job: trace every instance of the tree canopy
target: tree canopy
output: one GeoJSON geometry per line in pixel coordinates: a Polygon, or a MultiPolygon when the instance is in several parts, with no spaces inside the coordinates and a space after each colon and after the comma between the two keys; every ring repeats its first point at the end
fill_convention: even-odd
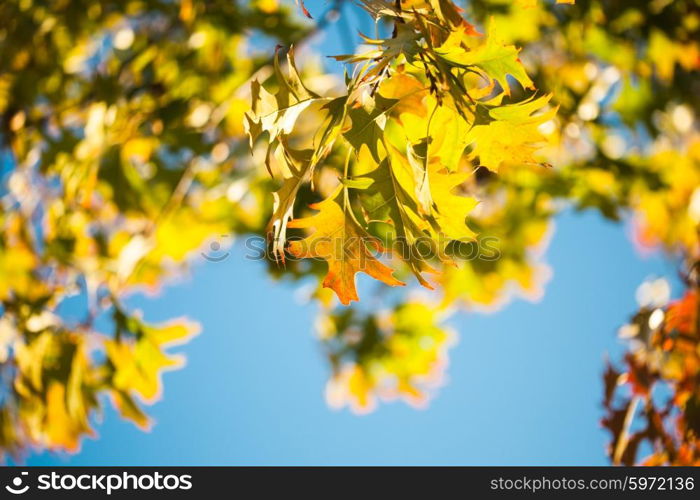
{"type": "Polygon", "coordinates": [[[152,425],[144,407],[160,398],[162,372],[182,363],[168,348],[200,332],[194,318],[151,324],[125,305],[125,297],[141,289],[154,293],[184,272],[211,237],[222,234],[266,238],[264,261],[271,276],[293,282],[315,275],[318,285],[308,298],[318,304],[317,331],[332,372],[326,390],[329,405],[367,413],[381,400],[399,399],[425,406],[444,373],[449,348],[456,336],[444,322],[454,310],[494,311],[517,296],[534,301],[544,293],[549,273],[544,256],[554,217],[564,209],[593,210],[633,228],[636,247],[664,252],[677,266],[685,292],[675,299],[664,279],[639,285],[639,309],[619,332],[628,342],[628,353],[605,368],[602,423],[611,433],[609,456],[613,463],[700,465],[700,322],[699,309],[700,137],[697,120],[700,90],[700,3],[696,0],[615,1],[589,0],[355,0],[351,5],[373,21],[374,33],[353,34],[354,51],[330,55],[345,67],[344,75],[331,74],[307,46],[312,37],[346,14],[351,2],[333,1],[325,12],[270,0],[194,0],[60,1],[6,0],[0,4],[0,128],[2,177],[0,187],[0,450],[17,458],[32,448],[77,451],[106,400],[142,429],[152,425]],[[355,283],[357,272],[371,276],[376,293],[370,304],[355,283]],[[80,318],[64,313],[70,301],[82,303],[80,318]]]}

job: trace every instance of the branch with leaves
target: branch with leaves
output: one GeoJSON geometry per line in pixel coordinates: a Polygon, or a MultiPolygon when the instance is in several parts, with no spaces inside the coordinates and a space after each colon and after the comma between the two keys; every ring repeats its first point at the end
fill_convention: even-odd
{"type": "Polygon", "coordinates": [[[307,41],[348,8],[339,0],[320,16],[298,1],[298,7],[279,5],[277,0],[229,1],[62,2],[46,6],[10,0],[0,3],[0,135],[3,143],[0,218],[0,446],[5,454],[20,455],[32,447],[74,451],[90,435],[106,395],[123,416],[146,428],[150,422],[143,408],[161,395],[161,372],[181,364],[166,346],[189,338],[198,328],[183,318],[155,326],[124,306],[126,295],[145,289],[154,292],[188,269],[210,237],[222,234],[269,237],[271,255],[265,263],[271,276],[288,280],[319,278],[309,297],[321,304],[317,327],[331,371],[326,397],[331,405],[366,413],[380,401],[398,399],[424,406],[442,380],[454,335],[445,322],[454,309],[496,310],[515,295],[535,300],[542,295],[549,272],[543,256],[556,214],[564,208],[593,209],[613,220],[630,220],[638,247],[661,249],[680,266],[684,291],[676,301],[645,303],[624,332],[631,344],[622,369],[613,364],[607,371],[604,424],[611,434],[610,458],[615,463],[697,464],[697,277],[700,176],[697,124],[700,16],[695,0],[669,2],[514,0],[468,0],[462,10],[449,0],[358,0],[357,4],[377,28],[358,37],[359,49],[333,57],[347,68],[343,78],[328,74],[309,54],[307,41]],[[61,312],[69,300],[82,304],[77,319],[61,312]],[[376,279],[358,291],[355,279],[360,272],[376,279]],[[640,459],[641,442],[651,446],[652,456],[640,459]],[[658,391],[670,391],[670,397],[659,404],[658,391]]]}
{"type": "Polygon", "coordinates": [[[354,281],[356,272],[364,272],[392,286],[403,285],[370,251],[383,252],[404,262],[422,285],[433,288],[423,273],[438,273],[437,267],[455,262],[449,247],[456,242],[469,242],[476,236],[465,220],[478,202],[461,188],[479,166],[495,172],[504,164],[538,164],[534,154],[544,139],[538,127],[553,117],[557,108],[547,108],[551,95],[513,98],[508,76],[512,76],[521,91],[534,88],[518,58],[518,48],[499,42],[499,35],[492,27],[485,37],[466,21],[451,2],[436,1],[408,6],[375,0],[362,2],[363,8],[378,22],[394,26],[390,38],[362,40],[372,48],[365,53],[335,58],[351,65],[345,78],[346,94],[322,97],[308,89],[300,78],[291,48],[286,57],[286,74],[278,57],[275,66],[276,93],[272,94],[255,81],[252,88],[252,109],[245,119],[252,146],[265,134],[267,170],[278,173],[283,185],[274,193],[274,211],[268,226],[274,252],[283,263],[285,251],[302,258],[322,258],[328,262],[329,272],[322,284],[333,289],[343,305],[358,299],[354,281]],[[293,220],[299,188],[310,181],[325,159],[336,150],[346,158],[342,172],[338,172],[338,186],[324,202],[312,206],[321,212],[309,218],[293,220]],[[295,125],[312,108],[322,125],[308,141],[311,147],[294,145],[295,125]],[[286,246],[287,228],[315,228],[314,235],[286,246]]]}

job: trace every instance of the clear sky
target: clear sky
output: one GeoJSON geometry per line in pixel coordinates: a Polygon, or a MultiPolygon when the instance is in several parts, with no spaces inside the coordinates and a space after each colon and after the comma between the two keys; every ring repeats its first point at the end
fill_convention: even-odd
{"type": "MultiPolygon", "coordinates": [[[[292,285],[272,282],[261,263],[247,261],[240,241],[230,251],[230,257],[216,264],[199,258],[190,277],[170,287],[158,298],[134,297],[129,303],[142,309],[147,320],[158,321],[184,315],[201,322],[203,333],[178,350],[189,358],[186,368],[165,374],[165,398],[148,410],[157,422],[151,433],[143,433],[108,409],[98,427],[99,438],[84,440],[81,452],[73,456],[42,454],[29,458],[30,465],[71,465],[438,464],[491,465],[606,465],[604,447],[608,436],[600,429],[603,361],[606,352],[616,359],[622,348],[615,331],[636,308],[634,290],[647,277],[675,274],[674,267],[657,257],[638,257],[623,226],[605,222],[596,214],[567,212],[559,217],[546,259],[555,272],[539,304],[517,301],[495,314],[459,313],[448,322],[460,333],[459,344],[451,350],[447,384],[438,390],[428,409],[417,410],[402,403],[382,404],[373,414],[362,416],[327,408],[322,394],[329,371],[313,333],[314,307],[297,303],[292,285]]],[[[317,45],[324,55],[348,51],[335,31],[317,45]]],[[[324,10],[321,1],[306,1],[313,14],[324,10]]]]}

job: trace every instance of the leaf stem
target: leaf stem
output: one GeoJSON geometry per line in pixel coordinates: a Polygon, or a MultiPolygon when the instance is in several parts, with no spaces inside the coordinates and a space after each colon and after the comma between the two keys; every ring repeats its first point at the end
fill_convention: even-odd
{"type": "Polygon", "coordinates": [[[633,421],[636,410],[641,400],[641,396],[634,396],[629,405],[626,412],[622,430],[615,448],[613,456],[613,465],[620,465],[622,457],[628,445],[631,425],[633,421]]]}

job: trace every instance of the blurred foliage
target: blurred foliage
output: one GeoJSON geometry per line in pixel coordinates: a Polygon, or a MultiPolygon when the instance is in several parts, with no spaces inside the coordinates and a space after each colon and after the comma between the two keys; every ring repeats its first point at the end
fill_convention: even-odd
{"type": "MultiPolygon", "coordinates": [[[[630,323],[620,330],[621,336],[630,340],[631,346],[625,357],[622,372],[609,364],[605,376],[605,397],[604,402],[606,413],[603,424],[612,434],[609,453],[615,464],[635,465],[641,448],[646,444],[651,452],[643,460],[644,465],[698,465],[700,461],[700,399],[697,388],[700,371],[700,338],[698,334],[698,295],[696,289],[691,289],[683,298],[666,304],[664,299],[659,302],[644,303],[630,323]]],[[[652,282],[642,286],[658,288],[658,284],[652,282]]]]}
{"type": "Polygon", "coordinates": [[[396,306],[386,313],[373,315],[363,314],[353,308],[346,308],[323,317],[318,327],[321,340],[332,364],[333,374],[326,391],[328,402],[334,409],[348,405],[359,414],[375,409],[377,397],[387,401],[402,397],[415,406],[424,406],[429,396],[429,390],[441,384],[447,364],[447,350],[455,337],[452,332],[439,325],[438,311],[425,304],[414,300],[396,306]]]}
{"type": "Polygon", "coordinates": [[[92,426],[103,401],[108,398],[124,417],[147,429],[150,423],[140,406],[159,398],[161,371],[181,365],[181,360],[164,352],[166,345],[185,340],[198,329],[184,319],[151,326],[123,306],[123,297],[139,289],[156,291],[166,279],[182,271],[189,255],[216,233],[262,231],[269,182],[250,165],[233,162],[247,151],[242,137],[249,79],[254,73],[266,70],[271,54],[253,52],[248,45],[251,37],[271,38],[287,45],[308,35],[311,31],[274,2],[253,2],[250,6],[229,1],[109,1],[105,2],[12,0],[0,3],[0,126],[3,148],[0,218],[0,339],[2,386],[0,396],[0,446],[4,452],[16,456],[29,447],[76,451],[83,435],[93,434],[92,426]],[[81,310],[80,315],[63,313],[69,308],[81,310]]]}
{"type": "Polygon", "coordinates": [[[289,280],[319,279],[309,296],[319,304],[317,331],[333,372],[327,386],[328,404],[362,413],[372,410],[379,400],[401,399],[421,407],[444,379],[448,349],[456,339],[444,322],[454,310],[497,310],[515,296],[538,300],[551,273],[543,258],[556,214],[565,208],[595,209],[608,219],[629,221],[640,251],[661,250],[677,262],[686,288],[681,300],[671,301],[668,285],[648,282],[640,287],[640,310],[621,334],[630,341],[623,368],[607,367],[604,426],[611,432],[610,458],[614,463],[697,464],[700,423],[698,280],[700,201],[700,136],[697,125],[700,90],[700,2],[693,0],[614,1],[470,0],[455,5],[447,0],[359,1],[365,12],[376,20],[376,33],[364,33],[356,52],[336,57],[348,67],[345,78],[326,74],[304,44],[345,10],[338,0],[322,14],[272,0],[85,1],[6,0],[0,4],[0,313],[0,448],[16,458],[31,448],[76,451],[83,436],[90,436],[106,398],[127,418],[145,429],[151,424],[142,407],[160,397],[162,371],[182,364],[164,349],[195,334],[198,327],[184,318],[153,326],[123,304],[136,290],[154,292],[186,269],[212,236],[271,235],[265,261],[271,276],[289,280]],[[361,304],[342,305],[358,299],[354,276],[359,270],[376,277],[361,304]]]}
{"type": "Polygon", "coordinates": [[[661,249],[677,262],[686,291],[683,299],[669,303],[670,287],[664,282],[647,282],[640,287],[640,310],[620,335],[631,340],[621,373],[610,365],[604,377],[606,385],[604,426],[611,432],[610,457],[614,463],[697,465],[700,415],[696,410],[700,389],[697,367],[699,325],[697,319],[698,224],[700,220],[700,136],[697,129],[700,88],[700,2],[663,0],[646,2],[578,0],[574,6],[530,5],[526,2],[470,1],[468,12],[482,18],[493,15],[496,23],[512,27],[508,41],[524,45],[523,60],[537,86],[553,92],[560,111],[549,130],[554,145],[547,152],[548,161],[556,166],[551,175],[537,177],[539,185],[532,186],[539,196],[548,195],[581,209],[593,208],[612,220],[626,219],[632,226],[636,246],[643,252],[661,249]]]}

